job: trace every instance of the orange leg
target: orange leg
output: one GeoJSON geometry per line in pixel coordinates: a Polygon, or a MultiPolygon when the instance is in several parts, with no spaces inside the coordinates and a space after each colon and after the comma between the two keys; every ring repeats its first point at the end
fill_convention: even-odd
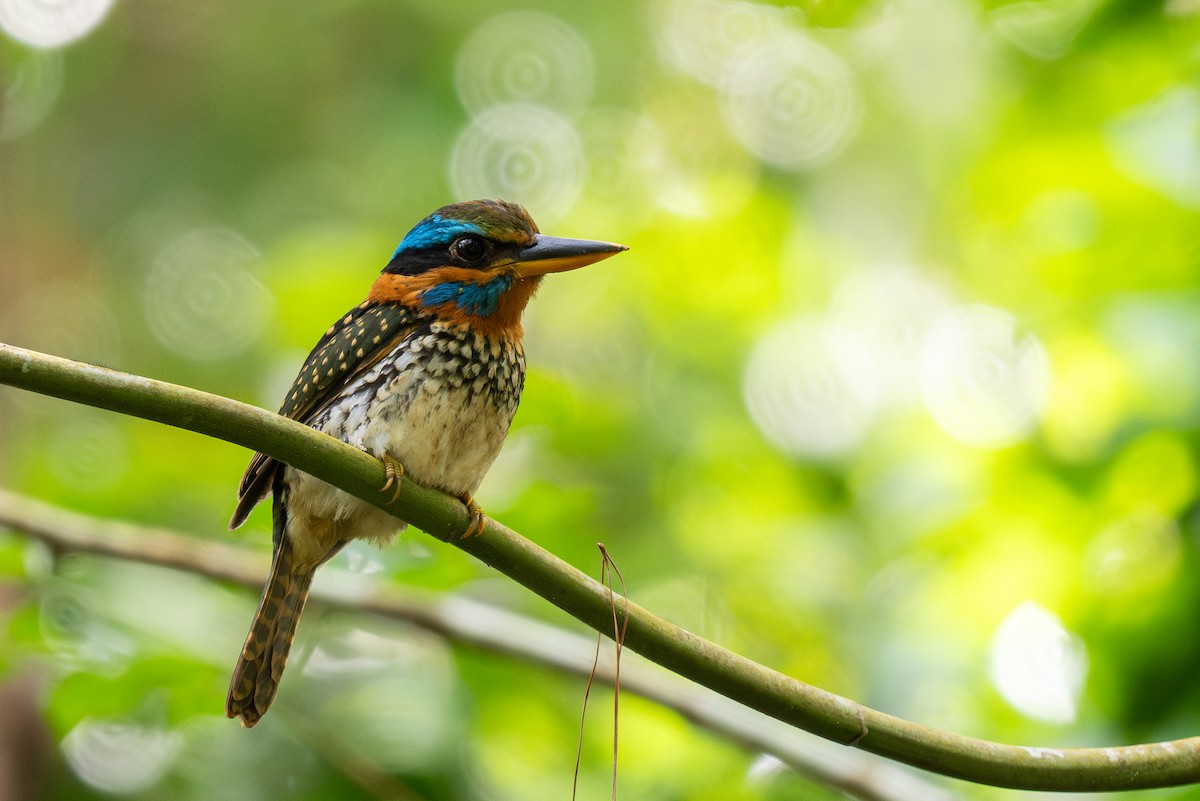
{"type": "Polygon", "coordinates": [[[465,504],[470,515],[470,520],[467,528],[461,536],[464,539],[481,534],[483,532],[485,524],[485,517],[482,509],[468,492],[458,497],[465,504]]]}
{"type": "Polygon", "coordinates": [[[403,465],[389,454],[385,454],[381,459],[385,467],[386,481],[380,489],[379,492],[385,492],[394,485],[395,489],[393,494],[388,502],[388,506],[394,504],[401,494],[402,486],[402,478],[404,474],[404,470],[403,465]]]}

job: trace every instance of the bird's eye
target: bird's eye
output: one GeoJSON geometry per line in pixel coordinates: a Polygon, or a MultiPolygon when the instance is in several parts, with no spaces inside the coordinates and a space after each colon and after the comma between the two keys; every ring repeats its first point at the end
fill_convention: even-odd
{"type": "Polygon", "coordinates": [[[471,236],[463,236],[454,241],[450,248],[451,254],[458,258],[468,262],[474,262],[483,258],[486,254],[486,248],[484,243],[481,239],[471,236]]]}

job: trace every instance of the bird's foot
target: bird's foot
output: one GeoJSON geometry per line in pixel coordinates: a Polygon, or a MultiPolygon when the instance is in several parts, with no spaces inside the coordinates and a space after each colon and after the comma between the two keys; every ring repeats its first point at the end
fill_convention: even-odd
{"type": "Polygon", "coordinates": [[[460,538],[465,539],[481,534],[484,531],[485,519],[483,511],[480,506],[468,492],[458,497],[466,506],[470,516],[470,520],[467,528],[460,538]]]}
{"type": "Polygon", "coordinates": [[[395,503],[401,494],[402,486],[402,478],[405,472],[402,464],[390,455],[385,453],[381,459],[385,468],[386,481],[378,491],[383,492],[394,486],[394,492],[388,502],[389,506],[395,503]]]}

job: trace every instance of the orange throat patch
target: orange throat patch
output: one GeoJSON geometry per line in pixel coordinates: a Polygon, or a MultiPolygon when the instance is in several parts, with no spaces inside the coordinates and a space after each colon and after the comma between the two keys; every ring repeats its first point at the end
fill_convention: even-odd
{"type": "Polygon", "coordinates": [[[398,304],[414,309],[425,310],[447,323],[467,326],[484,336],[520,340],[523,335],[521,320],[522,313],[540,285],[542,277],[524,278],[512,277],[506,288],[502,285],[487,304],[464,304],[457,298],[465,294],[469,297],[474,290],[506,278],[503,274],[456,267],[441,267],[413,276],[384,273],[376,279],[367,297],[368,302],[398,304]],[[457,293],[444,291],[449,287],[457,287],[457,293]],[[444,301],[438,302],[443,294],[447,296],[444,301]]]}

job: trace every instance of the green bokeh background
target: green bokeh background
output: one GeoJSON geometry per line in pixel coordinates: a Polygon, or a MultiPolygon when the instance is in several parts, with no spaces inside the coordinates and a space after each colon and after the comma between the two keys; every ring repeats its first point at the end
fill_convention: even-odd
{"type": "MultiPolygon", "coordinates": [[[[594,575],[602,540],[620,565],[633,599],[683,626],[788,674],[896,715],[974,736],[1030,745],[1112,745],[1200,734],[1200,552],[1196,453],[1200,395],[1200,4],[1192,0],[897,0],[747,4],[716,2],[291,2],[183,4],[118,0],[103,21],[79,40],[48,50],[0,36],[0,340],[188,385],[274,408],[304,355],[330,321],[357,302],[411,224],[469,189],[526,203],[546,233],[624,241],[628,254],[547,282],[527,314],[529,378],[508,446],[477,496],[491,515],[594,575]],[[550,121],[529,128],[530,149],[471,150],[469,138],[523,119],[550,121]],[[566,131],[563,147],[538,150],[545,130],[566,131]],[[497,170],[463,168],[481,151],[497,170]]],[[[57,560],[16,534],[0,531],[0,664],[9,682],[30,681],[54,747],[40,798],[373,798],[353,777],[361,759],[425,799],[563,799],[569,791],[583,683],[538,666],[462,648],[417,631],[313,608],[307,616],[275,711],[249,733],[220,717],[227,677],[256,600],[248,593],[174,573],[83,557],[57,560]]],[[[269,511],[231,535],[224,527],[248,453],[220,441],[0,388],[0,485],[67,507],[267,550],[269,511]]],[[[766,799],[834,797],[650,703],[627,697],[622,705],[622,797],[645,799],[766,799]]],[[[469,595],[568,627],[576,624],[458,551],[411,531],[393,550],[350,549],[326,570],[469,595]]],[[[607,794],[610,729],[595,710],[583,744],[583,798],[607,794]]],[[[1019,794],[948,782],[963,798],[1018,798],[1019,794]]],[[[1127,797],[1200,798],[1188,787],[1127,797]]],[[[35,3],[8,0],[10,19],[35,3]]]]}

